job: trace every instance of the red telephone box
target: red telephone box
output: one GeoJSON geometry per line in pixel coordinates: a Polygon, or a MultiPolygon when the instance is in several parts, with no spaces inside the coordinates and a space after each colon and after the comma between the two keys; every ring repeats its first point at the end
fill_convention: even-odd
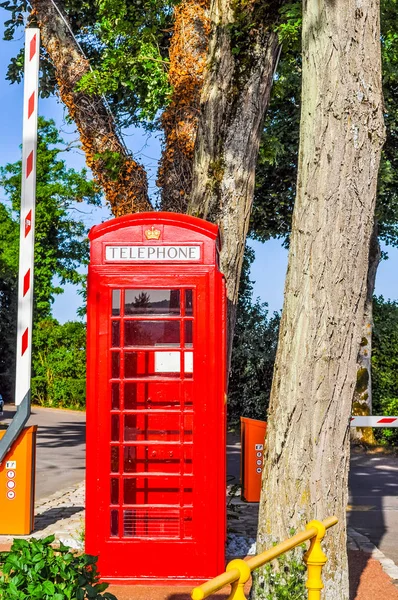
{"type": "Polygon", "coordinates": [[[224,281],[218,267],[219,238],[217,227],[200,219],[172,213],[142,213],[118,218],[92,228],[90,233],[91,249],[88,283],[88,309],[86,551],[99,556],[99,569],[103,579],[115,582],[192,583],[213,577],[224,570],[224,550],[226,533],[225,398],[226,364],[225,332],[226,328],[224,281]]]}

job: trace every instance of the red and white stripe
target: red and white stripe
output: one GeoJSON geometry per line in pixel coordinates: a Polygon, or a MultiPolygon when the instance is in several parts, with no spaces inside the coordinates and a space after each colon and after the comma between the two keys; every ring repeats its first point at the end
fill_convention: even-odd
{"type": "Polygon", "coordinates": [[[351,427],[371,427],[375,428],[386,427],[398,427],[398,417],[392,416],[352,416],[350,424],[351,427]]]}
{"type": "Polygon", "coordinates": [[[17,346],[16,375],[15,405],[19,405],[30,389],[31,381],[32,329],[33,297],[34,242],[36,175],[37,131],[38,109],[38,84],[39,62],[40,30],[26,28],[25,37],[24,94],[23,117],[22,174],[21,209],[20,222],[19,271],[17,346]]]}

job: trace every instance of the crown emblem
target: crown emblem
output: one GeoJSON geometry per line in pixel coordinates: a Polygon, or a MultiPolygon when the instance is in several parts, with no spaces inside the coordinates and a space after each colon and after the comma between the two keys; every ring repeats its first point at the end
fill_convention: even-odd
{"type": "Polygon", "coordinates": [[[151,229],[149,229],[145,230],[145,236],[147,240],[157,240],[159,239],[161,235],[161,231],[152,226],[151,229]]]}

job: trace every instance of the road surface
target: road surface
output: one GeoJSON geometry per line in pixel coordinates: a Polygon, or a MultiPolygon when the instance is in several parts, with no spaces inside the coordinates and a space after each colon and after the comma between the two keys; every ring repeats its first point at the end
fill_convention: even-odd
{"type": "Polygon", "coordinates": [[[349,509],[347,515],[347,524],[365,535],[389,558],[391,558],[398,566],[398,457],[393,455],[353,453],[351,457],[351,465],[349,483],[350,494],[349,499],[349,509]]]}
{"type": "MultiPolygon", "coordinates": [[[[85,476],[85,412],[51,409],[33,408],[28,425],[38,425],[37,444],[36,477],[36,500],[44,498],[83,480],[85,476]]],[[[6,405],[3,418],[0,418],[0,422],[9,422],[16,407],[6,405]]]]}

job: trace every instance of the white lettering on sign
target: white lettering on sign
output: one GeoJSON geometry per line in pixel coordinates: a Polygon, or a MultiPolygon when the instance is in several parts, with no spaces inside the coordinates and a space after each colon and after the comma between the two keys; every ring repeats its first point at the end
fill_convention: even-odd
{"type": "Polygon", "coordinates": [[[6,464],[6,469],[15,469],[16,467],[16,461],[7,461],[6,464]]]}
{"type": "Polygon", "coordinates": [[[201,259],[201,247],[197,245],[171,246],[145,246],[123,245],[107,245],[105,252],[105,260],[109,262],[130,261],[174,261],[178,262],[197,261],[201,259]]]}
{"type": "Polygon", "coordinates": [[[260,451],[263,450],[263,444],[255,444],[255,449],[256,451],[260,451]]]}

